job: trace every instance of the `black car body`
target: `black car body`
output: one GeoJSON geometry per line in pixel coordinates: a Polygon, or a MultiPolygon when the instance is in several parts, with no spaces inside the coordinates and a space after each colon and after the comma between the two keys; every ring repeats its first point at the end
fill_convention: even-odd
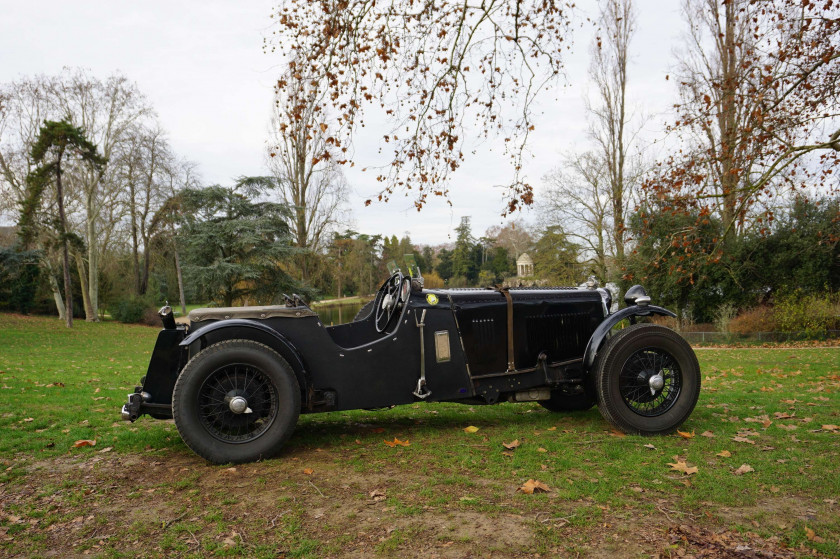
{"type": "Polygon", "coordinates": [[[699,396],[700,376],[694,353],[685,341],[669,329],[651,324],[635,324],[637,316],[674,314],[651,304],[641,287],[630,288],[626,297],[628,307],[610,314],[611,296],[605,289],[556,288],[423,289],[421,280],[405,278],[398,272],[383,284],[372,303],[351,323],[326,327],[315,313],[295,296],[282,306],[202,309],[190,312],[190,325],[176,325],[167,306],[160,312],[165,326],[159,335],[146,376],[123,408],[123,417],[133,421],[144,413],[156,418],[174,417],[183,439],[196,452],[214,463],[251,461],[275,454],[293,431],[299,414],[392,406],[422,401],[491,404],[502,401],[537,402],[554,411],[587,409],[597,403],[608,421],[627,432],[647,434],[672,432],[689,416],[699,396]],[[627,318],[634,324],[611,335],[611,329],[627,318]]]}

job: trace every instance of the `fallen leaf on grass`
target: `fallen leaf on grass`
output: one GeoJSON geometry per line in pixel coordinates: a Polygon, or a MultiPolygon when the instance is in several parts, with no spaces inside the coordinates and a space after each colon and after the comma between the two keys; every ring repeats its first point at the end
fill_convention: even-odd
{"type": "Polygon", "coordinates": [[[735,442],[738,442],[750,444],[754,445],[756,443],[755,442],[745,437],[740,436],[736,436],[731,439],[735,442]]]}
{"type": "Polygon", "coordinates": [[[697,467],[688,467],[686,462],[678,460],[676,463],[668,463],[667,465],[671,467],[672,470],[679,471],[686,475],[690,475],[695,474],[699,471],[697,467]]]}
{"type": "Polygon", "coordinates": [[[223,470],[224,472],[231,473],[235,473],[237,472],[237,468],[235,467],[231,467],[223,470]]]}
{"type": "Polygon", "coordinates": [[[715,438],[715,436],[713,432],[707,430],[701,433],[701,436],[708,438],[715,438]]]}
{"type": "Polygon", "coordinates": [[[517,489],[526,494],[530,494],[542,492],[551,492],[550,488],[545,484],[539,481],[532,479],[530,479],[517,489]]]}
{"type": "Polygon", "coordinates": [[[23,422],[33,422],[34,420],[35,419],[31,417],[23,419],[23,422]]]}
{"type": "Polygon", "coordinates": [[[610,435],[613,436],[621,438],[626,437],[626,434],[620,431],[613,429],[612,431],[611,429],[610,435]]]}
{"type": "Polygon", "coordinates": [[[806,526],[805,529],[806,536],[808,540],[813,541],[817,543],[824,543],[825,539],[815,534],[814,530],[806,526]]]}
{"type": "Polygon", "coordinates": [[[785,419],[789,419],[794,418],[795,414],[789,414],[786,412],[774,412],[774,416],[775,418],[780,420],[785,419]]]}
{"type": "Polygon", "coordinates": [[[475,433],[480,430],[478,429],[480,428],[471,425],[463,429],[464,432],[469,433],[475,433]]]}
{"type": "Polygon", "coordinates": [[[822,430],[834,432],[836,432],[840,430],[840,426],[833,424],[827,424],[821,426],[822,430]]]}
{"type": "Polygon", "coordinates": [[[724,450],[716,454],[716,456],[725,457],[730,457],[731,455],[731,454],[728,450],[724,450]]]}
{"type": "Polygon", "coordinates": [[[97,441],[93,440],[78,440],[72,446],[76,448],[90,446],[95,446],[97,441]]]}
{"type": "Polygon", "coordinates": [[[642,445],[646,448],[653,450],[657,449],[656,448],[653,444],[647,443],[649,444],[642,445]]]}
{"type": "Polygon", "coordinates": [[[519,447],[521,442],[517,439],[516,439],[509,443],[502,443],[502,446],[509,450],[513,450],[519,447]]]}
{"type": "Polygon", "coordinates": [[[377,488],[370,492],[369,495],[374,502],[382,501],[386,499],[386,490],[377,488]]]}
{"type": "Polygon", "coordinates": [[[749,472],[753,472],[756,470],[747,464],[743,464],[733,472],[736,475],[742,475],[749,472]]]}
{"type": "Polygon", "coordinates": [[[385,440],[383,442],[390,447],[401,446],[405,447],[410,446],[410,444],[408,440],[402,441],[395,437],[393,441],[389,441],[385,440]]]}
{"type": "Polygon", "coordinates": [[[550,431],[554,431],[558,428],[555,426],[551,427],[550,427],[546,430],[550,431]]]}
{"type": "Polygon", "coordinates": [[[677,430],[676,433],[681,437],[685,439],[691,439],[695,437],[695,432],[693,431],[689,433],[690,432],[685,432],[677,430]]]}
{"type": "Polygon", "coordinates": [[[106,447],[101,450],[97,451],[100,453],[105,453],[109,452],[113,450],[113,447],[106,447]]]}
{"type": "Polygon", "coordinates": [[[312,475],[314,472],[315,471],[311,468],[305,468],[302,472],[306,475],[312,475]]]}
{"type": "Polygon", "coordinates": [[[238,543],[235,538],[239,538],[239,534],[235,532],[232,532],[230,536],[224,538],[223,543],[226,546],[236,546],[238,543]]]}
{"type": "Polygon", "coordinates": [[[544,453],[548,451],[544,448],[540,447],[536,450],[539,452],[544,453]]]}

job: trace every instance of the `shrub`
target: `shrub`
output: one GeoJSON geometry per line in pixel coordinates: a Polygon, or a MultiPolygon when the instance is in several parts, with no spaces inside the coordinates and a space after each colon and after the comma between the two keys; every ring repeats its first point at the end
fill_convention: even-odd
{"type": "Polygon", "coordinates": [[[147,302],[140,298],[133,297],[119,301],[111,312],[113,318],[123,323],[138,323],[143,317],[144,312],[148,307],[147,302]]]}
{"type": "Polygon", "coordinates": [[[759,332],[775,332],[778,328],[774,307],[763,305],[744,311],[730,321],[729,326],[730,332],[741,335],[759,332]]]}
{"type": "Polygon", "coordinates": [[[147,307],[143,310],[140,322],[143,324],[149,326],[155,326],[159,327],[163,325],[160,317],[156,309],[152,307],[147,307]]]}
{"type": "Polygon", "coordinates": [[[799,290],[791,293],[780,295],[775,302],[775,318],[781,332],[801,332],[807,337],[825,337],[827,330],[840,328],[840,317],[837,312],[840,308],[840,294],[822,293],[804,295],[799,290]]]}

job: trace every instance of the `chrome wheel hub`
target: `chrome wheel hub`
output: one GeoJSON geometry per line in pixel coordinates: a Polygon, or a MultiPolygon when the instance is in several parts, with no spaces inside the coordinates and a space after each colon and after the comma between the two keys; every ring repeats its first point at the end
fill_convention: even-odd
{"type": "Polygon", "coordinates": [[[252,413],[247,401],[244,397],[240,396],[235,396],[229,400],[228,404],[230,411],[236,414],[248,413],[252,413]]]}
{"type": "Polygon", "coordinates": [[[649,378],[648,382],[650,389],[651,395],[653,396],[664,387],[664,379],[661,372],[649,378]]]}

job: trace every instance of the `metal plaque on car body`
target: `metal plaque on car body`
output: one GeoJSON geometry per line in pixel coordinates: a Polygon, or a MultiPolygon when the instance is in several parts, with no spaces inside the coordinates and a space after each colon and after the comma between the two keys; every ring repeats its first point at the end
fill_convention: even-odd
{"type": "Polygon", "coordinates": [[[435,332],[435,343],[436,359],[438,363],[447,362],[451,360],[451,356],[449,336],[448,330],[435,332]]]}

